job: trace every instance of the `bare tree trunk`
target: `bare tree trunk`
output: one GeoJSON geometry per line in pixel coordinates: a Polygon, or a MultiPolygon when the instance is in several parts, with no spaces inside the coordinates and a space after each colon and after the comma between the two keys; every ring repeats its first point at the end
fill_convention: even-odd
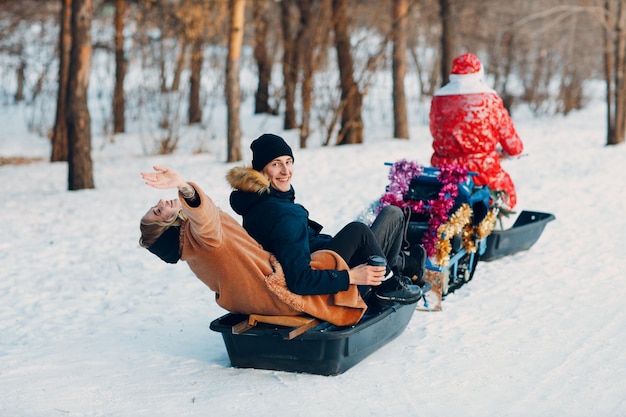
{"type": "Polygon", "coordinates": [[[626,121],[626,81],[625,77],[626,67],[625,63],[626,55],[626,11],[621,1],[617,4],[618,10],[616,14],[615,53],[615,58],[614,62],[615,66],[615,124],[615,135],[607,144],[612,145],[623,142],[625,133],[626,121]]]}
{"type": "Polygon", "coordinates": [[[125,132],[125,100],[124,83],[127,64],[124,53],[124,39],[123,35],[124,19],[126,8],[125,0],[116,0],[115,5],[115,58],[116,66],[115,83],[113,97],[113,133],[125,132]]]}
{"type": "Polygon", "coordinates": [[[204,57],[203,51],[204,43],[202,36],[198,36],[193,42],[192,46],[190,80],[190,90],[188,112],[188,124],[200,123],[202,119],[202,109],[200,103],[200,96],[201,74],[204,57]]]}
{"type": "Polygon", "coordinates": [[[69,68],[67,103],[67,124],[69,145],[68,150],[68,190],[76,190],[94,188],[93,174],[91,154],[91,131],[90,116],[87,104],[92,51],[91,23],[92,15],[92,0],[72,0],[71,29],[73,34],[69,68]]]}
{"type": "Polygon", "coordinates": [[[230,0],[230,26],[227,67],[226,82],[227,112],[227,127],[228,131],[227,136],[227,162],[234,162],[242,159],[240,140],[241,135],[239,110],[241,99],[240,95],[239,74],[239,63],[243,41],[245,0],[230,0]]]}
{"type": "Polygon", "coordinates": [[[438,87],[437,82],[439,75],[439,71],[436,69],[440,66],[439,64],[441,57],[440,49],[435,50],[435,59],[434,57],[435,66],[429,74],[425,75],[426,69],[422,65],[417,55],[415,50],[411,48],[410,50],[411,60],[416,69],[418,82],[420,87],[420,95],[432,96],[438,87]],[[423,81],[427,78],[427,82],[423,81]]]}
{"type": "Polygon", "coordinates": [[[449,75],[454,57],[455,42],[454,37],[454,25],[452,13],[452,0],[439,0],[440,8],[440,13],[442,29],[441,34],[441,67],[442,85],[449,83],[449,75]]]}
{"type": "MultiPolygon", "coordinates": [[[[314,8],[304,14],[303,18],[307,19],[310,31],[308,37],[310,43],[310,47],[304,46],[302,58],[302,81],[301,88],[302,110],[302,117],[300,129],[300,144],[302,148],[306,148],[306,143],[310,134],[311,109],[313,108],[313,99],[314,79],[315,71],[320,67],[324,66],[323,62],[327,59],[327,51],[331,42],[332,30],[332,0],[320,0],[314,2],[314,8]]],[[[338,115],[337,111],[332,115],[332,120],[328,125],[327,133],[322,143],[325,147],[330,143],[338,115]]]]}
{"type": "Polygon", "coordinates": [[[409,134],[404,80],[407,70],[407,64],[406,51],[407,43],[406,39],[407,35],[406,28],[407,24],[408,0],[394,0],[393,9],[392,34],[393,38],[392,68],[393,88],[394,135],[395,138],[409,139],[409,134]]]}
{"type": "MultiPolygon", "coordinates": [[[[583,81],[579,72],[576,66],[563,65],[562,72],[558,96],[561,102],[560,109],[563,115],[568,115],[572,110],[581,109],[583,98],[583,81]]],[[[574,15],[573,20],[568,29],[566,57],[573,57],[577,55],[576,50],[576,33],[580,32],[579,15],[574,15]]]]}
{"type": "Polygon", "coordinates": [[[171,86],[169,91],[177,91],[180,86],[180,82],[185,65],[185,59],[188,47],[188,42],[185,37],[180,37],[179,40],[180,43],[179,48],[180,50],[177,56],[176,62],[176,66],[171,86]]]}
{"type": "Polygon", "coordinates": [[[293,0],[281,0],[281,24],[283,35],[283,60],[284,96],[285,104],[284,129],[293,129],[297,127],[295,106],[295,96],[298,72],[298,52],[295,46],[295,41],[293,17],[293,0]]]}
{"type": "Polygon", "coordinates": [[[363,126],[361,114],[362,108],[362,95],[358,88],[353,76],[353,62],[350,47],[350,41],[347,26],[347,8],[348,0],[333,0],[333,21],[335,37],[335,44],[340,74],[341,102],[341,128],[338,139],[338,144],[355,144],[363,142],[363,126]]]}
{"type": "Polygon", "coordinates": [[[508,78],[512,72],[512,68],[514,63],[515,53],[515,45],[513,32],[507,30],[502,36],[501,44],[499,45],[497,57],[501,57],[500,62],[496,61],[494,66],[500,69],[495,71],[494,88],[499,93],[503,100],[505,108],[512,114],[513,96],[508,92],[507,85],[508,78]]]}
{"type": "Polygon", "coordinates": [[[162,38],[158,46],[160,49],[160,53],[158,57],[159,61],[159,70],[161,83],[160,88],[161,93],[165,93],[169,91],[169,87],[167,85],[167,81],[166,58],[166,50],[165,43],[162,38]]]}
{"type": "Polygon", "coordinates": [[[607,145],[611,143],[615,136],[615,121],[613,109],[614,109],[614,100],[613,69],[613,58],[615,46],[611,39],[611,29],[613,25],[610,19],[612,18],[610,4],[610,0],[606,0],[604,4],[605,14],[607,20],[607,24],[603,25],[604,45],[605,45],[604,54],[604,65],[606,89],[607,123],[607,145]]]}
{"type": "Polygon", "coordinates": [[[17,73],[17,85],[16,92],[14,96],[15,102],[20,102],[24,100],[24,86],[25,82],[26,60],[22,59],[16,71],[17,73]]]}
{"type": "Polygon", "coordinates": [[[607,0],[604,2],[605,16],[605,22],[603,30],[605,44],[604,65],[606,83],[607,123],[607,145],[615,145],[623,142],[626,131],[626,90],[626,82],[625,78],[626,66],[626,12],[621,1],[615,2],[607,0]],[[612,9],[615,4],[616,10],[612,9]]]}
{"type": "Polygon", "coordinates": [[[272,60],[268,52],[267,46],[268,30],[268,22],[267,18],[268,2],[264,0],[255,0],[253,15],[255,29],[254,44],[254,57],[257,65],[258,75],[258,83],[255,95],[255,108],[254,113],[259,114],[266,113],[275,114],[269,103],[269,88],[271,80],[272,60]]]}
{"type": "Polygon", "coordinates": [[[300,148],[306,148],[308,138],[310,134],[311,112],[313,104],[314,75],[322,54],[328,49],[321,44],[326,44],[325,40],[328,36],[332,12],[329,0],[299,0],[299,7],[300,20],[299,31],[296,39],[297,59],[298,65],[301,70],[300,92],[301,100],[300,143],[300,148]]]}
{"type": "Polygon", "coordinates": [[[70,56],[72,41],[72,37],[70,28],[71,22],[72,4],[72,0],[61,0],[62,5],[61,9],[60,24],[59,49],[59,72],[57,102],[56,117],[52,137],[52,143],[51,162],[68,161],[68,142],[66,112],[66,100],[68,89],[68,83],[70,56]]]}
{"type": "Polygon", "coordinates": [[[301,56],[302,73],[301,94],[302,111],[300,129],[300,148],[306,148],[306,144],[310,131],[310,116],[312,105],[313,81],[314,67],[315,31],[312,13],[312,0],[300,0],[300,32],[296,44],[301,56]]]}

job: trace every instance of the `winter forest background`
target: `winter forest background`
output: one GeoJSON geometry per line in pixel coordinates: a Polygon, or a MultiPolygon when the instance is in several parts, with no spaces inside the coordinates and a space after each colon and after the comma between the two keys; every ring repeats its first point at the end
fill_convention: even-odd
{"type": "Polygon", "coordinates": [[[0,210],[4,215],[0,231],[0,413],[1,417],[112,416],[339,416],[358,415],[502,417],[605,417],[626,416],[623,382],[626,378],[625,281],[626,200],[623,195],[626,155],[623,143],[625,31],[623,1],[432,0],[282,0],[158,0],[0,0],[0,210]],[[138,174],[156,164],[173,166],[204,188],[222,209],[230,212],[225,171],[250,159],[249,142],[265,131],[283,134],[297,153],[296,197],[332,235],[380,196],[388,183],[386,163],[409,157],[427,165],[432,150],[427,118],[431,95],[445,80],[452,57],[467,51],[477,54],[484,64],[489,84],[504,97],[525,146],[524,157],[503,162],[518,187],[520,209],[545,211],[557,216],[532,249],[492,262],[480,262],[474,280],[445,299],[443,312],[416,312],[404,333],[344,374],[332,377],[232,367],[221,336],[209,329],[210,321],[226,313],[214,301],[215,296],[184,264],[168,265],[138,246],[138,221],[151,204],[169,194],[146,187],[138,174]],[[361,145],[334,146],[361,139],[361,145]],[[97,181],[91,182],[91,157],[97,181]]]}
{"type": "Polygon", "coordinates": [[[301,147],[362,143],[368,122],[361,117],[364,108],[380,101],[392,101],[392,114],[381,114],[388,136],[404,140],[409,137],[407,101],[427,103],[435,89],[447,81],[451,60],[460,53],[470,51],[481,57],[490,84],[500,93],[512,114],[518,105],[525,104],[537,115],[565,114],[585,106],[590,93],[587,87],[593,80],[603,80],[607,93],[607,145],[624,141],[626,13],[620,0],[548,0],[543,2],[483,0],[360,0],[4,0],[0,2],[0,105],[28,107],[28,130],[52,140],[51,161],[65,161],[69,159],[69,189],[93,188],[90,157],[91,135],[104,136],[111,143],[123,139],[123,133],[143,133],[146,154],[171,153],[185,137],[200,138],[193,152],[207,152],[205,141],[216,138],[219,126],[228,125],[224,160],[231,162],[242,159],[239,104],[254,95],[254,113],[282,118],[284,130],[298,130],[301,147]],[[226,115],[217,110],[226,102],[226,115]]]}

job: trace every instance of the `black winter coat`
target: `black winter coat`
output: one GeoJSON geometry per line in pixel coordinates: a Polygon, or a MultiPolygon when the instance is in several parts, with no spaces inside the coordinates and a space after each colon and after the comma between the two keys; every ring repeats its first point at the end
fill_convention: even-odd
{"type": "Polygon", "coordinates": [[[315,250],[324,249],[331,236],[320,233],[322,226],[308,218],[308,212],[302,205],[294,203],[295,195],[293,188],[288,192],[281,192],[269,187],[269,181],[261,173],[251,168],[242,168],[238,167],[230,170],[227,176],[228,181],[235,190],[231,193],[230,202],[232,209],[243,218],[243,226],[254,239],[262,245],[264,249],[274,254],[282,266],[284,271],[288,288],[294,293],[303,295],[332,294],[349,289],[349,277],[347,271],[331,270],[314,270],[310,268],[311,255],[315,250]]]}

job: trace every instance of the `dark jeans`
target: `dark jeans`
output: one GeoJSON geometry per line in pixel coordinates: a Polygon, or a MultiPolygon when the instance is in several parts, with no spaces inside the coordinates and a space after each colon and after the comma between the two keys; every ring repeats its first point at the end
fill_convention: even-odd
{"type": "Polygon", "coordinates": [[[385,255],[371,229],[364,223],[355,221],[348,224],[341,229],[329,242],[326,247],[340,255],[346,262],[350,268],[365,263],[370,255],[376,255],[385,256],[385,255]]]}
{"type": "Polygon", "coordinates": [[[365,263],[370,255],[381,255],[387,259],[389,268],[400,275],[404,267],[404,258],[401,252],[403,243],[404,215],[401,209],[395,206],[386,206],[381,211],[370,228],[362,222],[352,222],[348,224],[337,233],[328,244],[326,248],[334,251],[340,255],[350,267],[365,263]]]}
{"type": "Polygon", "coordinates": [[[378,215],[372,225],[371,229],[381,247],[391,269],[397,274],[401,274],[405,265],[403,249],[405,218],[403,211],[399,207],[390,205],[384,207],[378,215]]]}

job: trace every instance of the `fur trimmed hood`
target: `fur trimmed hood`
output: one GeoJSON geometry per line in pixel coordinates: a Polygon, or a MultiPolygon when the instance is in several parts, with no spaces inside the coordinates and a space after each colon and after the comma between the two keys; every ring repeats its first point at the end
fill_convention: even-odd
{"type": "Polygon", "coordinates": [[[246,166],[244,167],[235,167],[229,170],[226,175],[226,179],[233,189],[246,192],[254,192],[259,194],[268,193],[270,188],[270,181],[263,173],[255,170],[250,166],[246,166]]]}
{"type": "Polygon", "coordinates": [[[251,167],[234,167],[227,172],[226,179],[233,189],[230,196],[230,205],[237,214],[243,216],[247,214],[251,208],[261,201],[269,197],[270,189],[270,180],[262,173],[255,170],[251,167]]]}

